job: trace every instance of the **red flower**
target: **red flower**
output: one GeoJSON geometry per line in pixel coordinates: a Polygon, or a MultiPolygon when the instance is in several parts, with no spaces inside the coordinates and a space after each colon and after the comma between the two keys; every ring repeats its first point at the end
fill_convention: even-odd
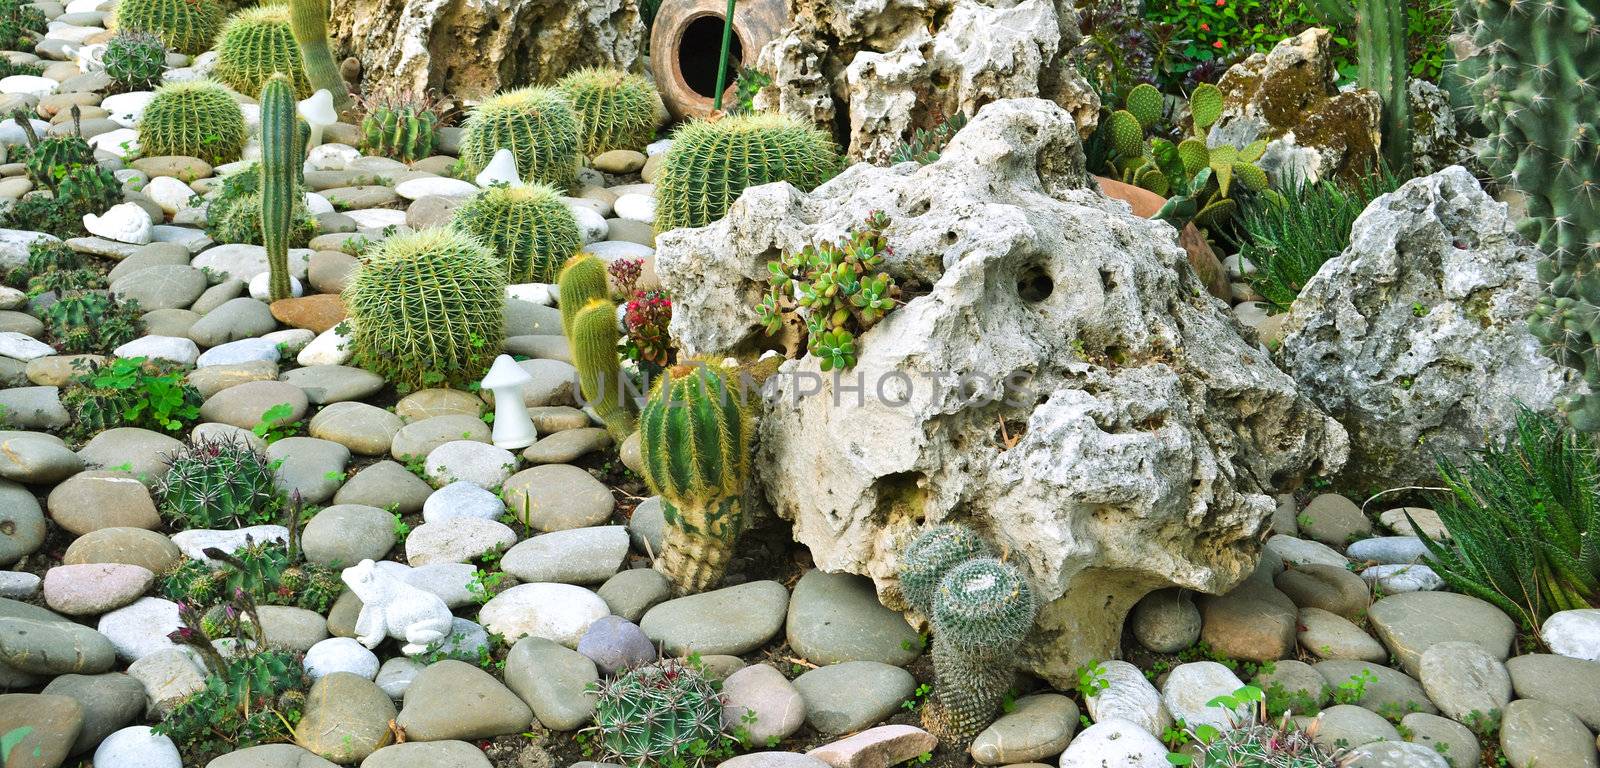
{"type": "Polygon", "coordinates": [[[1209,24],[1204,22],[1199,25],[1201,30],[1206,31],[1210,31],[1209,24]]]}
{"type": "Polygon", "coordinates": [[[1213,46],[1214,48],[1219,49],[1223,48],[1224,46],[1223,42],[1220,40],[1214,41],[1213,46]]]}
{"type": "Polygon", "coordinates": [[[1226,0],[1216,0],[1215,5],[1217,7],[1221,7],[1226,4],[1226,0]]]}

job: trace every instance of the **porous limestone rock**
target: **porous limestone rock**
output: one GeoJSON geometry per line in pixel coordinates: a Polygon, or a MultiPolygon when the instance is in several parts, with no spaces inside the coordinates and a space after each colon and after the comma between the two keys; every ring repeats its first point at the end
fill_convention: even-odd
{"type": "Polygon", "coordinates": [[[887,270],[906,291],[907,302],[858,339],[858,363],[839,384],[822,374],[814,357],[787,362],[775,377],[760,428],[757,470],[766,499],[787,519],[822,570],[870,575],[889,607],[903,607],[895,581],[897,548],[920,525],[950,520],[970,522],[1028,573],[1045,606],[1023,654],[1027,667],[1062,687],[1087,660],[1115,658],[1123,618],[1136,600],[1160,586],[1224,593],[1251,572],[1275,504],[1271,494],[1343,463],[1344,430],[1314,407],[1197,279],[1169,224],[1137,218],[1092,187],[1071,115],[1045,99],[1016,99],[986,105],[932,165],[854,166],[808,195],[781,183],[748,189],[725,219],[704,228],[662,234],[657,271],[676,299],[672,330],[686,357],[747,352],[762,341],[754,310],[774,254],[838,236],[874,209],[889,215],[887,270]]]}
{"type": "Polygon", "coordinates": [[[1540,290],[1535,268],[1542,255],[1515,234],[1506,206],[1493,200],[1463,167],[1453,166],[1374,200],[1354,223],[1350,247],[1324,265],[1300,293],[1285,320],[1279,359],[1307,395],[1348,429],[1353,452],[1343,477],[1361,490],[1436,483],[1438,456],[1459,458],[1506,433],[1517,417],[1517,403],[1552,412],[1556,399],[1579,386],[1569,370],[1543,356],[1524,324],[1540,290]]]}
{"type": "Polygon", "coordinates": [[[1417,177],[1435,173],[1449,166],[1458,164],[1474,167],[1476,163],[1472,137],[1467,129],[1466,121],[1458,118],[1447,93],[1437,85],[1422,79],[1413,79],[1408,82],[1408,102],[1410,107],[1412,126],[1411,151],[1413,171],[1417,177]]]}
{"type": "Polygon", "coordinates": [[[1222,115],[1207,136],[1210,146],[1226,144],[1242,147],[1262,137],[1271,140],[1258,164],[1279,184],[1295,178],[1313,181],[1338,175],[1351,180],[1365,174],[1377,159],[1381,141],[1378,125],[1381,101],[1371,89],[1340,91],[1336,85],[1337,72],[1330,52],[1331,36],[1327,29],[1311,28],[1297,36],[1282,40],[1268,53],[1256,53],[1230,68],[1217,85],[1225,95],[1222,115]]]}
{"type": "Polygon", "coordinates": [[[588,65],[640,71],[645,48],[645,30],[637,0],[597,0],[577,3],[554,0],[351,0],[334,4],[329,33],[338,49],[357,57],[365,74],[362,91],[378,95],[389,89],[419,93],[433,91],[459,98],[479,98],[529,82],[550,83],[571,71],[588,65]]]}
{"type": "Polygon", "coordinates": [[[775,110],[829,129],[848,123],[848,152],[851,158],[883,163],[914,129],[933,127],[958,111],[971,116],[983,104],[1002,98],[1043,97],[1068,108],[1085,137],[1095,128],[1100,101],[1068,59],[1078,38],[1077,19],[1071,0],[793,0],[789,5],[791,24],[759,53],[758,68],[773,80],[757,97],[757,107],[775,110]]]}

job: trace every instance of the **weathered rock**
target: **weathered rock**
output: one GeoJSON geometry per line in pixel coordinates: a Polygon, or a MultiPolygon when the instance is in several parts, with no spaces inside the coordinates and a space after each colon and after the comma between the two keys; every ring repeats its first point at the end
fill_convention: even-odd
{"type": "Polygon", "coordinates": [[[1380,98],[1368,88],[1341,92],[1335,83],[1338,76],[1330,50],[1332,36],[1327,29],[1313,28],[1281,41],[1269,53],[1256,53],[1230,68],[1218,84],[1224,95],[1223,114],[1208,134],[1209,145],[1229,144],[1240,147],[1262,138],[1270,140],[1259,165],[1275,179],[1302,179],[1313,181],[1338,175],[1350,180],[1361,176],[1376,162],[1380,138],[1378,126],[1380,98]]]}
{"type": "Polygon", "coordinates": [[[1412,484],[1435,484],[1438,457],[1460,458],[1510,430],[1520,403],[1537,410],[1553,411],[1555,400],[1578,385],[1568,370],[1543,355],[1525,325],[1540,289],[1535,267],[1543,255],[1516,236],[1506,206],[1489,197],[1465,168],[1455,167],[1416,180],[1374,201],[1354,224],[1350,248],[1325,264],[1306,286],[1288,314],[1279,357],[1304,391],[1349,430],[1352,454],[1344,476],[1352,487],[1386,488],[1412,484]]]}
{"type": "Polygon", "coordinates": [[[741,352],[760,332],[751,308],[764,288],[770,254],[837,237],[871,210],[885,210],[892,253],[884,268],[903,285],[933,286],[859,338],[856,368],[867,396],[834,393],[813,356],[787,364],[774,380],[778,392],[764,418],[757,467],[769,500],[808,546],[819,569],[871,575],[889,608],[901,607],[893,586],[896,542],[925,519],[974,518],[1028,571],[1045,607],[1021,659],[1045,678],[1065,686],[1080,663],[1115,656],[1124,615],[1141,596],[1164,585],[1224,593],[1246,576],[1255,563],[1255,541],[1276,506],[1268,488],[1232,480],[1246,475],[1279,488],[1343,462],[1343,430],[1313,407],[1208,296],[1163,224],[1138,219],[1094,191],[1083,169],[1075,125],[1065,111],[1043,100],[1010,100],[987,105],[930,166],[852,167],[808,196],[782,184],[749,189],[725,219],[705,228],[666,233],[659,239],[658,273],[677,298],[672,329],[687,356],[741,352]],[[994,438],[999,415],[1027,430],[1009,450],[994,438]],[[1255,426],[1245,435],[1233,428],[1242,419],[1255,426]],[[1033,381],[1005,380],[1026,369],[1033,381]]]}
{"type": "Polygon", "coordinates": [[[387,724],[396,716],[396,710],[390,698],[368,679],[350,673],[338,672],[320,677],[307,694],[303,718],[295,729],[295,742],[310,751],[330,760],[347,764],[358,762],[391,742],[394,737],[387,724]]]}
{"type": "Polygon", "coordinates": [[[600,66],[639,71],[645,51],[645,30],[637,0],[613,0],[579,4],[534,0],[489,4],[427,0],[366,0],[341,5],[331,18],[330,35],[338,47],[356,52],[364,74],[363,91],[374,93],[393,89],[419,93],[432,90],[468,97],[485,97],[496,91],[532,81],[550,82],[571,70],[585,66],[600,66]]]}
{"type": "Polygon", "coordinates": [[[1595,768],[1600,762],[1597,756],[1595,739],[1578,717],[1555,706],[1539,700],[1518,700],[1506,706],[1501,723],[1500,736],[1501,752],[1513,768],[1539,768],[1543,766],[1559,766],[1575,768],[1595,768]]]}
{"type": "Polygon", "coordinates": [[[1005,98],[1042,97],[1070,110],[1084,136],[1094,128],[1100,101],[1073,68],[1069,53],[1078,40],[1077,16],[1070,1],[1040,0],[998,5],[964,0],[869,2],[858,0],[806,0],[789,6],[791,24],[761,50],[757,66],[773,80],[757,97],[757,105],[830,128],[849,118],[848,153],[853,158],[883,163],[916,128],[928,128],[959,112],[972,115],[989,102],[1005,98]]]}
{"type": "Polygon", "coordinates": [[[1493,605],[1469,596],[1442,592],[1413,592],[1386,597],[1374,603],[1369,610],[1368,616],[1376,633],[1407,672],[1417,673],[1423,653],[1435,643],[1454,641],[1475,642],[1495,658],[1503,661],[1508,657],[1516,630],[1510,618],[1493,605]]]}

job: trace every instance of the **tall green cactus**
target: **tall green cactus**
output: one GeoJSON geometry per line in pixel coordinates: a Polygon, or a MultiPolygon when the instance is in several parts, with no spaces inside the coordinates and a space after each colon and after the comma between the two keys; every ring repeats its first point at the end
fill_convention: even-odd
{"type": "Polygon", "coordinates": [[[1384,159],[1395,173],[1406,173],[1411,167],[1412,126],[1408,96],[1407,31],[1406,4],[1395,0],[1313,0],[1321,11],[1327,23],[1336,25],[1355,24],[1358,56],[1358,86],[1374,90],[1381,99],[1380,126],[1384,159]]]}
{"type": "Polygon", "coordinates": [[[327,0],[289,0],[288,4],[292,33],[300,48],[306,75],[312,90],[327,89],[332,96],[335,109],[342,112],[350,108],[352,100],[330,48],[327,30],[329,7],[327,0]]]}
{"type": "Polygon", "coordinates": [[[590,301],[576,313],[568,341],[579,377],[580,388],[586,402],[604,422],[614,441],[620,445],[636,430],[636,420],[624,394],[625,383],[620,365],[617,305],[602,297],[590,301]]]}
{"type": "Polygon", "coordinates": [[[640,416],[640,450],[645,481],[660,497],[668,526],[654,567],[668,578],[681,595],[704,591],[721,580],[731,559],[734,541],[743,526],[742,497],[749,472],[751,417],[741,394],[734,389],[729,374],[705,364],[674,366],[656,385],[640,416]]]}
{"type": "Polygon", "coordinates": [[[1511,0],[1476,0],[1458,3],[1458,19],[1471,39],[1473,53],[1458,60],[1458,70],[1471,89],[1481,119],[1490,132],[1483,159],[1494,172],[1526,195],[1528,216],[1517,227],[1549,257],[1538,268],[1546,288],[1530,319],[1530,328],[1550,357],[1581,372],[1589,391],[1564,404],[1574,429],[1600,432],[1600,372],[1600,252],[1600,129],[1596,129],[1600,106],[1595,74],[1600,68],[1600,5],[1596,0],[1559,0],[1535,5],[1511,0]]]}
{"type": "Polygon", "coordinates": [[[571,339],[573,322],[578,312],[592,300],[609,298],[608,273],[606,263],[592,253],[580,252],[567,261],[558,278],[558,301],[564,335],[571,339]]]}
{"type": "Polygon", "coordinates": [[[302,166],[294,93],[289,79],[282,73],[268,80],[260,95],[262,160],[261,165],[261,226],[270,274],[270,298],[274,301],[291,297],[288,252],[292,226],[294,196],[300,185],[302,166]]]}

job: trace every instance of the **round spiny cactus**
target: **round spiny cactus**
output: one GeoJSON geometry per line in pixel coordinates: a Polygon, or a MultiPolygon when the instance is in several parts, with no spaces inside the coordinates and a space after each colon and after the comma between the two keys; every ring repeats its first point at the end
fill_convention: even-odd
{"type": "Polygon", "coordinates": [[[155,488],[164,513],[176,526],[186,529],[232,529],[270,522],[275,518],[281,500],[274,479],[274,469],[268,457],[243,441],[229,438],[199,438],[167,458],[168,471],[155,488]]]}
{"type": "Polygon", "coordinates": [[[573,73],[562,79],[556,86],[569,98],[578,117],[581,152],[591,157],[613,149],[640,150],[653,139],[656,123],[657,95],[649,80],[639,75],[612,69],[587,68],[573,73]]]}
{"type": "Polygon", "coordinates": [[[936,687],[924,710],[923,721],[928,730],[945,743],[964,747],[993,721],[1013,680],[1012,656],[1034,623],[1038,605],[1025,578],[1017,568],[993,558],[978,558],[957,565],[946,573],[934,595],[932,617],[936,687]]]}
{"type": "Polygon", "coordinates": [[[283,73],[290,77],[297,99],[310,96],[311,90],[305,71],[301,51],[291,28],[289,10],[286,5],[264,5],[241,11],[229,18],[217,40],[217,58],[212,72],[213,76],[239,93],[253,96],[260,93],[265,83],[276,73],[283,73]]]}
{"type": "Polygon", "coordinates": [[[166,60],[166,48],[160,37],[152,33],[128,30],[123,30],[109,40],[103,55],[104,70],[118,90],[126,91],[151,89],[160,83],[166,60]]]}
{"type": "Polygon", "coordinates": [[[236,100],[221,86],[211,81],[198,80],[165,85],[157,90],[139,122],[139,140],[141,152],[147,156],[176,155],[197,157],[213,165],[225,163],[238,159],[248,135],[242,112],[236,100]]]}
{"type": "Polygon", "coordinates": [[[921,531],[901,552],[899,558],[899,578],[902,594],[909,605],[926,616],[931,616],[934,595],[945,574],[958,565],[975,558],[988,557],[991,553],[987,544],[968,527],[954,524],[943,524],[921,531]]]}
{"type": "Polygon", "coordinates": [[[575,217],[556,190],[545,185],[516,186],[496,185],[481,191],[456,210],[453,221],[456,226],[479,238],[503,260],[508,282],[513,284],[529,282],[550,283],[555,280],[558,268],[577,252],[583,241],[575,217]]]}
{"type": "Polygon", "coordinates": [[[840,162],[834,142],[825,132],[786,117],[763,113],[690,123],[677,130],[662,165],[657,183],[656,232],[705,225],[723,217],[730,206],[747,187],[785,180],[808,192],[837,172],[840,162]]]}
{"type": "Polygon", "coordinates": [[[505,278],[503,269],[479,240],[453,229],[440,227],[388,238],[358,269],[343,294],[353,329],[350,343],[357,364],[405,388],[416,389],[444,385],[464,387],[479,380],[501,348],[504,331],[505,278]]]}
{"type": "Polygon", "coordinates": [[[167,46],[180,53],[192,56],[205,52],[211,48],[222,22],[224,12],[214,0],[120,0],[115,7],[114,27],[119,30],[141,31],[159,35],[167,46]]]}
{"type": "Polygon", "coordinates": [[[530,87],[497,94],[474,108],[463,127],[460,155],[469,177],[478,174],[500,148],[509,149],[515,158],[520,177],[526,181],[544,183],[564,192],[574,185],[579,164],[578,150],[579,136],[578,120],[569,102],[559,91],[551,88],[530,87]]]}
{"type": "Polygon", "coordinates": [[[595,740],[607,757],[634,766],[676,764],[699,766],[705,744],[714,743],[721,734],[722,700],[716,689],[699,670],[678,659],[665,659],[637,668],[600,684],[595,694],[594,723],[595,740]]]}

